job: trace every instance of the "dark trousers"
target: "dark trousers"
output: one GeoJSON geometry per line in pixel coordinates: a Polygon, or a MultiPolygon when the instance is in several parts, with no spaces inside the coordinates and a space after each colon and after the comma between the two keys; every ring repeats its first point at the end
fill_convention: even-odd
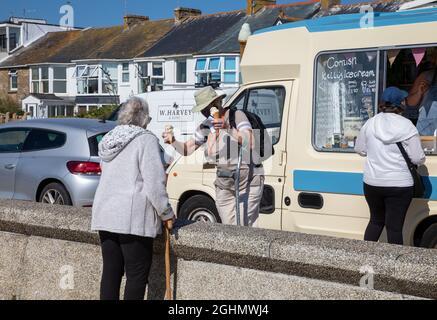
{"type": "Polygon", "coordinates": [[[406,215],[411,202],[412,201],[414,188],[412,187],[377,187],[364,184],[364,191],[365,197],[370,209],[370,221],[366,230],[364,240],[369,241],[378,241],[384,227],[386,226],[388,242],[394,244],[403,244],[403,238],[402,231],[406,215]]]}
{"type": "Polygon", "coordinates": [[[103,270],[101,282],[100,295],[101,300],[120,300],[120,288],[123,275],[126,273],[126,283],[124,295],[124,300],[144,300],[146,286],[152,261],[153,249],[153,238],[139,237],[140,236],[118,234],[101,231],[99,232],[101,243],[103,262],[103,270]]]}

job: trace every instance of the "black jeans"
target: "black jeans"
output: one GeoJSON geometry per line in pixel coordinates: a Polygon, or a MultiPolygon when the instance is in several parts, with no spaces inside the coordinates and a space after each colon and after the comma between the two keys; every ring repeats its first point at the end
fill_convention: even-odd
{"type": "Polygon", "coordinates": [[[407,212],[413,197],[414,187],[377,187],[368,185],[364,183],[364,191],[365,197],[370,209],[370,221],[366,230],[364,240],[369,241],[378,241],[385,225],[387,233],[388,242],[394,244],[403,244],[403,239],[402,230],[407,212]]]}
{"type": "Polygon", "coordinates": [[[120,288],[123,275],[126,273],[126,283],[124,295],[124,300],[144,300],[146,286],[152,261],[153,251],[153,238],[139,237],[140,236],[118,234],[102,231],[99,232],[101,242],[103,261],[103,270],[101,282],[100,295],[101,300],[120,300],[120,288]]]}

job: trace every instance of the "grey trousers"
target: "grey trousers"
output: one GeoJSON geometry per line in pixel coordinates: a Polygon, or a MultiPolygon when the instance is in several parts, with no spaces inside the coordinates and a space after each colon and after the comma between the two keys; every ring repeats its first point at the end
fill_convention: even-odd
{"type": "MultiPolygon", "coordinates": [[[[264,185],[264,175],[253,175],[247,170],[241,170],[240,187],[240,223],[244,226],[257,227],[259,215],[260,205],[263,193],[264,185]]],[[[236,225],[236,205],[235,182],[233,178],[224,178],[218,177],[215,183],[216,189],[216,205],[223,224],[232,225],[236,225]]]]}

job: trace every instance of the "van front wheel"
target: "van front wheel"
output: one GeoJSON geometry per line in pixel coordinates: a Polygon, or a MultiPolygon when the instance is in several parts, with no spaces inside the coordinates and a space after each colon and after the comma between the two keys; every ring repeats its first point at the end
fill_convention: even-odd
{"type": "Polygon", "coordinates": [[[420,247],[428,248],[432,248],[437,249],[437,223],[433,223],[424,233],[420,244],[420,247]]]}
{"type": "Polygon", "coordinates": [[[194,221],[199,221],[217,223],[221,223],[221,220],[214,202],[210,197],[203,195],[197,195],[191,197],[184,202],[180,209],[179,214],[179,218],[194,221]]]}

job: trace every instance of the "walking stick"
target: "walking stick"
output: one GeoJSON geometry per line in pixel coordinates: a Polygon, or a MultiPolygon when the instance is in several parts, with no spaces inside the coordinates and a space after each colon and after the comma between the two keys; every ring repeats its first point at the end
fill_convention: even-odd
{"type": "Polygon", "coordinates": [[[242,158],[242,147],[240,147],[238,159],[237,169],[235,175],[236,175],[235,180],[235,184],[236,204],[236,218],[237,226],[241,226],[240,209],[240,192],[239,194],[240,188],[240,174],[242,158]]]}
{"type": "Polygon", "coordinates": [[[172,222],[166,222],[170,224],[168,228],[167,224],[165,224],[165,263],[166,283],[166,290],[165,299],[168,300],[173,300],[172,295],[171,284],[170,280],[171,276],[170,263],[170,229],[168,229],[172,227],[172,222]]]}

